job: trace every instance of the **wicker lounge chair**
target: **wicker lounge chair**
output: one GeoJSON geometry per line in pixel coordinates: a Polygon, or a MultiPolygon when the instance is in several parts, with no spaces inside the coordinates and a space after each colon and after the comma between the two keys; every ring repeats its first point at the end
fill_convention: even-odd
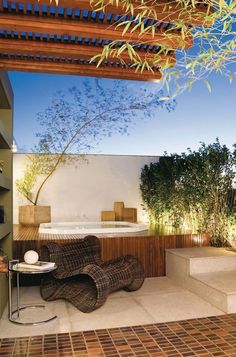
{"type": "Polygon", "coordinates": [[[41,295],[45,300],[50,301],[57,299],[65,299],[69,301],[82,312],[90,312],[103,305],[107,298],[108,294],[122,288],[128,291],[133,291],[138,289],[142,286],[144,279],[143,267],[140,261],[135,257],[131,255],[123,256],[107,262],[101,261],[101,253],[100,242],[98,238],[94,236],[86,236],[83,240],[73,243],[62,245],[53,242],[49,242],[42,247],[41,254],[41,260],[54,261],[58,268],[53,272],[42,280],[41,289],[41,295]]]}

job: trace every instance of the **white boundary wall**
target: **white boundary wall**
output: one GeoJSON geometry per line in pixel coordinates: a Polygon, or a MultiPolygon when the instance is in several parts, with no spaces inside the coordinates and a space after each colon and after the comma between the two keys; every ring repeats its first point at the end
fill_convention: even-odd
{"type": "MultiPolygon", "coordinates": [[[[126,207],[134,207],[138,209],[138,221],[143,222],[147,221],[147,217],[141,206],[142,202],[139,188],[141,169],[145,164],[158,161],[158,156],[129,156],[107,155],[85,155],[86,161],[79,160],[70,165],[61,165],[55,173],[49,179],[42,191],[39,200],[39,205],[51,205],[52,221],[56,222],[65,221],[95,221],[100,220],[100,212],[103,210],[113,210],[113,205],[115,201],[124,201],[126,207]]],[[[18,205],[27,204],[27,201],[16,191],[15,182],[16,179],[22,177],[25,163],[25,154],[13,154],[13,198],[14,214],[13,223],[18,224],[18,205]]]]}

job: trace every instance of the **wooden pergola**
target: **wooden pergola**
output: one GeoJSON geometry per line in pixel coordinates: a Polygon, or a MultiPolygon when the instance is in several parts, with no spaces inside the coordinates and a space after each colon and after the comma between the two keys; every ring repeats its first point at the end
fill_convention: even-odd
{"type": "MultiPolygon", "coordinates": [[[[151,0],[150,4],[155,7],[158,17],[154,20],[150,18],[145,20],[145,26],[155,23],[156,29],[155,37],[148,33],[140,36],[139,31],[132,31],[132,26],[122,37],[123,27],[115,28],[119,20],[131,19],[130,15],[124,14],[123,6],[110,5],[108,0],[105,12],[94,11],[89,0],[59,0],[58,6],[48,0],[0,0],[0,70],[70,74],[111,78],[142,80],[146,81],[159,80],[161,76],[160,68],[164,65],[173,66],[175,62],[175,50],[179,48],[190,48],[193,43],[192,37],[188,36],[183,39],[180,31],[173,28],[175,21],[181,19],[189,26],[207,25],[204,16],[208,10],[206,5],[202,3],[195,8],[191,8],[188,13],[180,7],[176,0],[171,1],[165,0],[151,0]],[[121,46],[125,41],[134,46],[141,59],[150,59],[156,54],[160,53],[159,64],[152,67],[152,72],[145,70],[141,73],[132,68],[128,53],[122,56],[126,63],[121,63],[119,59],[112,57],[107,59],[100,67],[96,67],[96,61],[90,63],[90,59],[101,52],[104,46],[114,40],[119,41],[117,46],[121,46]],[[161,51],[163,46],[169,50],[165,54],[161,51]]],[[[134,0],[135,7],[134,16],[139,13],[141,4],[140,0],[134,0]]]]}

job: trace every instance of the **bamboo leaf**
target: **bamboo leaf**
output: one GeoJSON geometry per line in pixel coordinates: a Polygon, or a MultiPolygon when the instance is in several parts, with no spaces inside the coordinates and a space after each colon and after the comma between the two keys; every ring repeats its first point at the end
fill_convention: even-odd
{"type": "Polygon", "coordinates": [[[166,97],[160,97],[160,99],[158,100],[162,101],[166,101],[170,100],[170,97],[168,96],[164,96],[166,97]]]}
{"type": "Polygon", "coordinates": [[[231,84],[234,79],[234,74],[231,72],[228,77],[229,79],[229,81],[231,84]]]}
{"type": "Polygon", "coordinates": [[[131,22],[127,22],[127,23],[123,30],[122,35],[123,37],[131,25],[131,22]]]}
{"type": "Polygon", "coordinates": [[[209,92],[211,93],[212,89],[211,90],[211,86],[208,80],[206,79],[205,78],[204,82],[206,85],[209,92]]]}

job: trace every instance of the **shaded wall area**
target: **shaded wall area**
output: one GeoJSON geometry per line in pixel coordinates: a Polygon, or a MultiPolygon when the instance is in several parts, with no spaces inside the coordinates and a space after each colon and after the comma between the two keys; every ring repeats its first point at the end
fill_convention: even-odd
{"type": "MultiPolygon", "coordinates": [[[[65,221],[95,221],[100,220],[100,212],[103,210],[112,210],[115,201],[124,201],[126,207],[135,207],[138,211],[138,221],[146,221],[147,217],[142,207],[142,201],[139,187],[140,181],[141,168],[146,164],[158,161],[158,156],[152,156],[86,155],[84,161],[77,155],[78,159],[72,164],[61,165],[55,173],[50,178],[43,189],[40,196],[39,205],[51,205],[52,221],[56,222],[65,221]]],[[[26,161],[26,154],[14,154],[13,161],[13,183],[18,178],[22,177],[26,161]]],[[[14,200],[14,223],[18,224],[18,206],[27,204],[27,201],[18,193],[14,184],[13,194],[14,200]]]]}

